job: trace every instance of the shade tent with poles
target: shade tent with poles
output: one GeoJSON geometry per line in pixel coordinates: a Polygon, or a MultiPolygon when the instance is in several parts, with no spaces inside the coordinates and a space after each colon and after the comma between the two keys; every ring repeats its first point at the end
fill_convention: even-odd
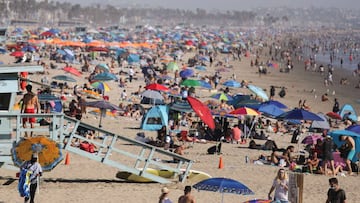
{"type": "MultiPolygon", "coordinates": [[[[355,143],[355,147],[356,155],[358,155],[360,152],[360,134],[347,130],[335,130],[330,132],[329,131],[329,135],[333,138],[334,143],[339,147],[344,144],[344,141],[340,141],[339,138],[341,135],[348,136],[352,137],[354,139],[355,143]]],[[[352,160],[354,162],[358,161],[359,157],[357,156],[354,156],[352,160]]]]}

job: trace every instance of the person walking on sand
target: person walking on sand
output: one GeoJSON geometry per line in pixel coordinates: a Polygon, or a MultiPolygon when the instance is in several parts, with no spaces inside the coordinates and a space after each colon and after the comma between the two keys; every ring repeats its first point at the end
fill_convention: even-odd
{"type": "Polygon", "coordinates": [[[340,141],[344,141],[348,146],[348,149],[350,149],[346,158],[346,163],[349,173],[349,175],[353,175],[351,164],[351,162],[356,153],[355,148],[355,143],[354,139],[350,136],[347,136],[341,135],[339,138],[340,141]]]}
{"type": "MultiPolygon", "coordinates": [[[[21,113],[40,113],[39,110],[40,110],[40,106],[37,95],[36,94],[32,92],[32,85],[27,85],[26,88],[27,92],[23,97],[21,101],[22,101],[21,113]]],[[[23,118],[23,128],[27,128],[26,127],[27,122],[29,122],[31,126],[31,128],[34,128],[34,123],[36,122],[36,118],[34,117],[28,118],[30,117],[27,117],[23,118]]],[[[28,137],[27,132],[25,132],[25,137],[28,137]]],[[[32,131],[30,136],[32,136],[32,131]]]]}
{"type": "Polygon", "coordinates": [[[170,192],[168,188],[167,187],[163,187],[161,190],[162,193],[159,198],[159,203],[172,203],[172,202],[168,197],[169,192],[170,192]]]}
{"type": "Polygon", "coordinates": [[[26,173],[30,172],[31,173],[29,178],[30,184],[30,190],[29,188],[30,193],[29,196],[25,196],[24,198],[24,202],[27,203],[27,202],[34,203],[35,193],[38,186],[38,176],[42,176],[42,168],[40,164],[38,162],[38,154],[33,154],[31,158],[31,160],[25,161],[20,167],[20,169],[26,173]]]}
{"type": "Polygon", "coordinates": [[[327,198],[326,203],[345,203],[346,197],[345,191],[339,187],[338,181],[337,178],[331,178],[330,177],[329,182],[330,187],[327,193],[327,198]]]}
{"type": "Polygon", "coordinates": [[[275,193],[274,200],[275,202],[284,203],[288,203],[288,192],[289,182],[285,169],[281,168],[278,172],[276,177],[273,181],[272,187],[271,188],[268,194],[268,199],[270,200],[272,199],[271,194],[275,189],[275,193]]]}
{"type": "Polygon", "coordinates": [[[192,196],[191,191],[191,186],[185,186],[184,193],[184,195],[180,196],[178,200],[178,203],[195,203],[195,198],[192,196]]]}

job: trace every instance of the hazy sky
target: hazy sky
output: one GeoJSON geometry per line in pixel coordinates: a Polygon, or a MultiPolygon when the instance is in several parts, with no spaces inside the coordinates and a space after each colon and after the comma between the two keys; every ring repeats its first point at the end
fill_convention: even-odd
{"type": "Polygon", "coordinates": [[[276,7],[280,6],[295,7],[331,7],[360,9],[360,0],[70,0],[57,0],[60,1],[67,1],[75,3],[110,3],[116,5],[123,4],[124,2],[128,2],[144,4],[149,5],[154,5],[154,7],[174,8],[185,9],[192,9],[201,8],[209,10],[215,9],[224,10],[241,10],[254,8],[259,7],[276,7]]]}

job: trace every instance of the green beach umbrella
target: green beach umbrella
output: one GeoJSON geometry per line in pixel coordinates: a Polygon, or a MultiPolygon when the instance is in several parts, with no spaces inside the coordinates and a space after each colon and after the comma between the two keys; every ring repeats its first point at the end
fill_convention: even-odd
{"type": "Polygon", "coordinates": [[[185,79],[187,80],[182,81],[180,85],[182,86],[186,86],[191,87],[201,86],[201,82],[197,80],[189,79],[185,79]]]}
{"type": "Polygon", "coordinates": [[[177,64],[178,63],[172,62],[171,62],[167,65],[166,69],[171,71],[175,71],[180,69],[179,68],[177,64]]]}

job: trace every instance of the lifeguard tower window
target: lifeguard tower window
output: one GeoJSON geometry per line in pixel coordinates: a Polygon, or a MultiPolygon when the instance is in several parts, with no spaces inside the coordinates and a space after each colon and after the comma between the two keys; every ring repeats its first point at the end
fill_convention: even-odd
{"type": "Polygon", "coordinates": [[[11,97],[11,93],[0,93],[0,111],[7,111],[11,110],[9,108],[11,97]]]}

